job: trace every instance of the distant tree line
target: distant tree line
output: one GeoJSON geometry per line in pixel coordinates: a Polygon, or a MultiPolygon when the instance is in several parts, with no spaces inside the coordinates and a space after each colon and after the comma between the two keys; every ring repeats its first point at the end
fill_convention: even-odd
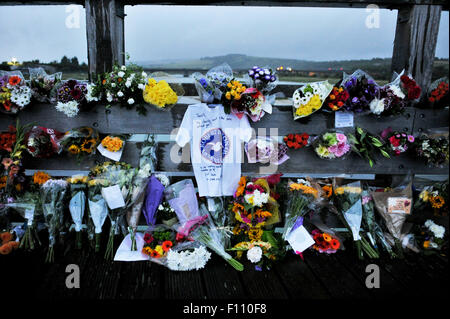
{"type": "MultiPolygon", "coordinates": [[[[41,66],[45,69],[49,69],[53,71],[64,72],[88,72],[88,65],[83,61],[80,65],[78,58],[75,56],[71,58],[67,57],[68,56],[63,56],[59,62],[55,60],[48,63],[42,62],[38,59],[27,61],[20,62],[20,66],[19,69],[24,68],[41,66]]],[[[11,70],[11,65],[8,64],[8,61],[3,61],[0,65],[0,69],[5,70],[11,70]]]]}

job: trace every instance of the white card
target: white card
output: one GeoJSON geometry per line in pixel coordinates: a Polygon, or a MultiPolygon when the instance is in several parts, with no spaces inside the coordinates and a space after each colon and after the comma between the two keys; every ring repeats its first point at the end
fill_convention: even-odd
{"type": "Polygon", "coordinates": [[[122,157],[123,150],[125,146],[125,142],[124,142],[122,147],[119,151],[115,152],[112,152],[103,147],[104,146],[100,143],[97,148],[100,153],[104,156],[115,161],[120,161],[121,155],[122,157]]]}
{"type": "Polygon", "coordinates": [[[102,195],[105,200],[107,203],[109,208],[112,209],[120,208],[125,206],[125,204],[123,196],[119,186],[117,185],[116,185],[108,187],[102,188],[102,195]]]}
{"type": "Polygon", "coordinates": [[[354,118],[353,113],[349,112],[335,112],[335,128],[349,127],[353,127],[354,125],[354,118]]]}
{"type": "Polygon", "coordinates": [[[315,244],[315,242],[311,235],[308,232],[303,225],[301,225],[293,231],[291,231],[287,238],[287,240],[295,252],[302,252],[311,246],[315,244]]]}

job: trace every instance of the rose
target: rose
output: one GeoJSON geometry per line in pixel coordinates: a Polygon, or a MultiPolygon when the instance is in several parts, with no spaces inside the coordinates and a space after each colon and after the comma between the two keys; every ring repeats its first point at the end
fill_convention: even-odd
{"type": "Polygon", "coordinates": [[[247,256],[248,260],[252,262],[252,263],[256,263],[260,261],[262,256],[262,249],[258,246],[254,246],[247,251],[247,256]]]}

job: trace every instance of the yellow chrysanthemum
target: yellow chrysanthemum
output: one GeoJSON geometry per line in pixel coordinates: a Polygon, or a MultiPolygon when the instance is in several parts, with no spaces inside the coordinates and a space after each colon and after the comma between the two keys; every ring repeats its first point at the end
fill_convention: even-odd
{"type": "Polygon", "coordinates": [[[175,104],[178,100],[178,97],[174,90],[170,87],[168,83],[164,80],[157,82],[153,79],[149,79],[149,81],[145,88],[143,92],[143,97],[145,102],[155,105],[158,107],[163,108],[169,105],[175,104]]]}
{"type": "Polygon", "coordinates": [[[123,140],[118,137],[114,137],[108,136],[104,138],[101,143],[103,147],[105,147],[108,151],[115,152],[119,151],[123,146],[123,140]]]}

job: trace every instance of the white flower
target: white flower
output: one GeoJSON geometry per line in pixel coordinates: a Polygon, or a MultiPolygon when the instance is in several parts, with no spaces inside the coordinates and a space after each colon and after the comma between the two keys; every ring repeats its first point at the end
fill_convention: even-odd
{"type": "Polygon", "coordinates": [[[248,194],[244,195],[244,198],[246,202],[254,206],[262,207],[263,204],[267,203],[269,198],[269,194],[267,193],[261,193],[258,189],[254,190],[252,194],[248,194]]]}
{"type": "Polygon", "coordinates": [[[99,100],[98,97],[92,95],[93,92],[92,92],[95,87],[96,86],[92,84],[88,84],[87,86],[87,90],[86,99],[88,102],[94,101],[98,101],[99,100]]]}
{"type": "Polygon", "coordinates": [[[111,83],[111,87],[114,87],[112,88],[116,87],[116,84],[115,83],[111,83]]]}
{"type": "Polygon", "coordinates": [[[127,80],[125,84],[125,85],[128,89],[131,85],[131,81],[129,81],[127,80]]]}
{"type": "Polygon", "coordinates": [[[164,174],[156,174],[155,177],[160,181],[162,185],[166,187],[169,186],[170,182],[168,177],[164,174]]]}
{"type": "Polygon", "coordinates": [[[433,221],[428,219],[425,223],[425,225],[424,223],[425,227],[429,228],[429,227],[433,225],[435,223],[433,221]]]}
{"type": "Polygon", "coordinates": [[[126,66],[124,65],[122,65],[121,68],[122,71],[125,71],[126,70],[126,66]]]}
{"type": "Polygon", "coordinates": [[[56,106],[55,107],[57,111],[63,112],[66,116],[71,117],[75,117],[78,113],[79,112],[78,103],[75,101],[70,101],[66,103],[58,102],[56,106]]]}
{"type": "Polygon", "coordinates": [[[253,263],[257,263],[261,260],[262,254],[262,250],[259,246],[255,246],[253,247],[247,251],[247,257],[249,261],[253,263]]]}
{"type": "Polygon", "coordinates": [[[111,94],[109,92],[107,95],[107,100],[108,102],[112,102],[113,98],[111,94]]]}
{"type": "Polygon", "coordinates": [[[204,268],[207,262],[210,258],[211,254],[204,246],[200,246],[192,251],[186,250],[179,251],[169,250],[167,256],[167,260],[168,268],[172,270],[182,271],[197,270],[204,268]]]}
{"type": "Polygon", "coordinates": [[[161,203],[158,207],[158,210],[164,210],[164,208],[162,204],[161,203]]]}
{"type": "Polygon", "coordinates": [[[377,115],[381,114],[384,110],[384,99],[379,100],[375,98],[375,99],[370,102],[370,109],[372,113],[377,115]]]}
{"type": "Polygon", "coordinates": [[[139,89],[144,90],[145,89],[145,85],[141,83],[138,85],[138,87],[139,89]]]}
{"type": "Polygon", "coordinates": [[[125,74],[125,72],[121,71],[119,71],[118,74],[119,77],[123,77],[125,74]]]}
{"type": "Polygon", "coordinates": [[[143,71],[141,74],[142,77],[145,78],[147,77],[147,73],[143,71]]]}
{"type": "Polygon", "coordinates": [[[119,91],[117,94],[118,97],[123,97],[124,96],[123,92],[119,91]]]}
{"type": "Polygon", "coordinates": [[[135,102],[133,98],[129,98],[127,102],[127,103],[131,105],[131,104],[135,104],[133,103],[135,102]]]}
{"type": "Polygon", "coordinates": [[[297,183],[300,184],[302,184],[306,186],[311,187],[311,183],[308,181],[304,179],[297,179],[297,183]]]}

